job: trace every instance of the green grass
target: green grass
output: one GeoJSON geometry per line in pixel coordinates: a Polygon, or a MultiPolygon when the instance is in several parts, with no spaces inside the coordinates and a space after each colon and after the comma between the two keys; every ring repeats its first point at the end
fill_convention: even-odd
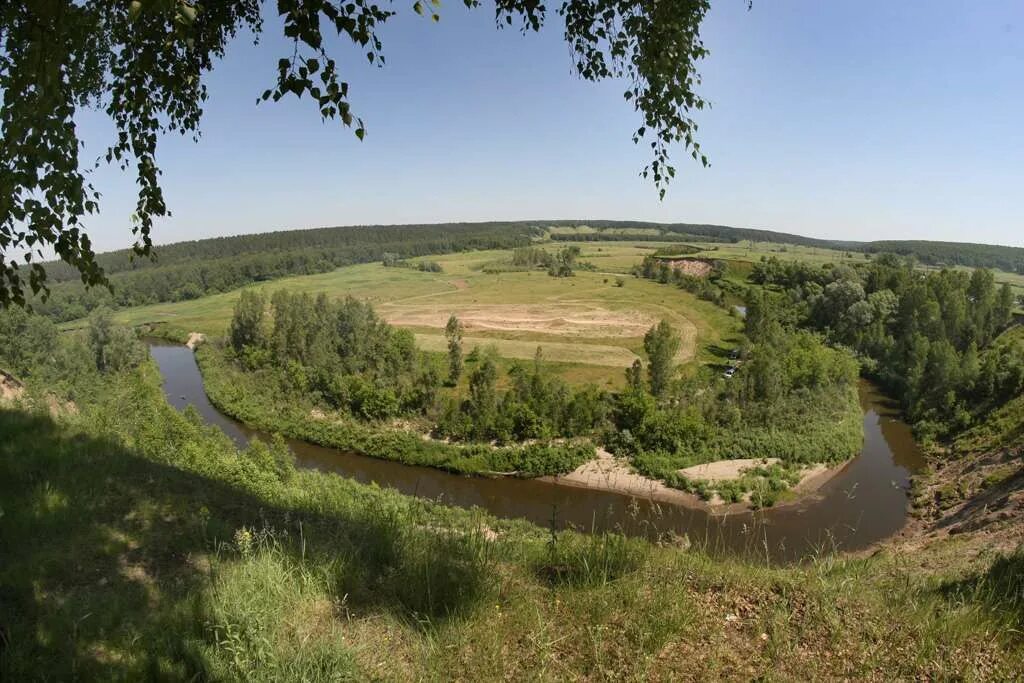
{"type": "MultiPolygon", "coordinates": [[[[423,257],[441,264],[444,273],[428,273],[406,268],[386,268],[377,263],[346,267],[324,274],[286,278],[262,284],[261,288],[269,292],[281,289],[340,297],[350,295],[370,302],[385,319],[415,332],[421,348],[440,353],[445,347],[443,326],[451,312],[465,319],[467,352],[474,345],[494,345],[501,356],[511,359],[531,360],[538,344],[549,362],[560,363],[569,381],[605,381],[611,376],[617,384],[622,370],[642,355],[642,336],[648,327],[666,318],[683,337],[678,362],[713,360],[710,348],[736,336],[740,323],[721,309],[690,294],[626,275],[620,288],[615,281],[660,244],[581,243],[582,258],[594,264],[597,271],[579,271],[573,278],[552,278],[541,272],[484,273],[485,264],[510,255],[508,251],[482,251],[423,257]]],[[[159,322],[178,330],[199,331],[215,337],[224,334],[239,294],[238,290],[189,301],[136,307],[117,311],[116,321],[133,326],[159,322]]],[[[552,251],[566,245],[560,243],[543,245],[552,251]]],[[[66,324],[67,329],[81,326],[81,322],[66,324]]]]}
{"type": "Polygon", "coordinates": [[[928,567],[933,554],[886,551],[866,560],[822,554],[794,567],[773,567],[607,535],[550,534],[525,523],[498,520],[477,512],[448,508],[326,474],[283,467],[263,450],[238,452],[222,434],[164,402],[155,368],[148,364],[135,374],[103,379],[101,391],[79,397],[79,412],[54,419],[44,412],[0,410],[0,623],[4,637],[0,661],[2,680],[468,680],[905,679],[1014,678],[1021,670],[1019,556],[967,558],[950,539],[948,551],[959,563],[941,570],[928,567]]]}

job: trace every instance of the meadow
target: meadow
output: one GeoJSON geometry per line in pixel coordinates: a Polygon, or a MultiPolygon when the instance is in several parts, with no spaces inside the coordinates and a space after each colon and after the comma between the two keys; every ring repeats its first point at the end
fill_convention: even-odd
{"type": "MultiPolygon", "coordinates": [[[[716,357],[711,349],[737,341],[741,322],[724,310],[682,291],[630,276],[631,268],[663,243],[582,243],[580,259],[593,265],[594,270],[579,270],[570,278],[554,278],[541,271],[515,272],[485,272],[485,268],[509,259],[510,251],[485,250],[422,258],[439,264],[444,272],[436,273],[372,263],[343,267],[327,273],[279,279],[256,286],[270,292],[280,289],[339,297],[352,296],[370,303],[387,322],[414,331],[419,346],[426,351],[443,352],[446,344],[443,329],[450,314],[458,315],[465,328],[464,345],[467,351],[492,344],[503,358],[530,360],[541,345],[545,359],[570,380],[618,384],[623,370],[643,354],[643,333],[662,319],[668,320],[683,339],[676,362],[711,361],[716,357]]],[[[177,328],[220,337],[226,329],[239,294],[238,290],[189,301],[135,307],[118,311],[116,321],[131,326],[161,322],[177,328]]],[[[564,244],[549,244],[545,247],[554,251],[564,244]]]]}

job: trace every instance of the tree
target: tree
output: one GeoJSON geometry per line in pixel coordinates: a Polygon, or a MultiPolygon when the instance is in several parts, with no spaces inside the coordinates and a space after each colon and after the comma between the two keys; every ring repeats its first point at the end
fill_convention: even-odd
{"type": "MultiPolygon", "coordinates": [[[[37,261],[48,247],[80,273],[84,284],[95,285],[107,283],[82,223],[99,210],[99,197],[86,175],[92,161],[78,158],[82,144],[74,122],[81,109],[100,109],[111,121],[117,134],[104,155],[106,162],[136,169],[135,251],[144,257],[153,254],[151,232],[155,219],[169,214],[158,178],[157,143],[162,134],[175,133],[197,137],[207,91],[204,79],[239,32],[261,33],[268,4],[258,0],[226,0],[200,3],[189,0],[12,0],[0,4],[0,139],[0,306],[25,305],[26,287],[47,296],[45,269],[37,261]],[[14,256],[27,251],[27,264],[19,264],[14,256]]],[[[628,83],[624,95],[643,120],[632,136],[635,144],[649,144],[654,157],[641,173],[652,178],[661,198],[676,169],[669,164],[669,149],[676,144],[707,165],[695,136],[697,126],[691,115],[707,106],[695,89],[701,84],[696,64],[708,53],[698,32],[711,0],[694,0],[652,3],[641,0],[564,0],[556,12],[562,18],[575,72],[588,82],[622,78],[628,83]]],[[[275,82],[259,96],[259,102],[308,95],[320,117],[337,121],[363,139],[367,129],[351,108],[349,85],[335,56],[336,43],[350,43],[374,65],[384,65],[383,44],[377,32],[397,12],[373,1],[342,3],[331,0],[278,0],[276,8],[292,46],[279,61],[275,82]]],[[[535,0],[495,0],[495,20],[502,25],[520,21],[523,30],[539,31],[547,16],[547,7],[535,0]]],[[[411,9],[422,15],[429,5],[416,0],[411,9]]],[[[463,0],[470,9],[481,6],[479,0],[463,0]]]]}
{"type": "Polygon", "coordinates": [[[38,315],[33,315],[19,308],[13,308],[9,310],[0,310],[0,367],[22,377],[31,373],[36,366],[47,361],[58,349],[58,332],[56,326],[48,319],[38,315]]]}
{"type": "Polygon", "coordinates": [[[1014,296],[1011,286],[1007,283],[1003,283],[999,290],[993,311],[994,324],[997,332],[1008,325],[1013,319],[1014,296]]]}
{"type": "Polygon", "coordinates": [[[473,419],[474,430],[479,436],[488,432],[494,420],[497,404],[496,382],[497,378],[497,367],[492,353],[484,353],[481,361],[470,374],[469,385],[468,411],[473,419]]]}
{"type": "Polygon", "coordinates": [[[145,358],[146,352],[145,347],[140,343],[131,330],[114,324],[111,311],[106,308],[98,308],[90,317],[88,327],[88,342],[97,370],[104,372],[115,372],[138,365],[145,358]]]}
{"type": "Polygon", "coordinates": [[[267,302],[263,294],[253,290],[243,290],[234,308],[234,313],[229,328],[228,337],[232,346],[237,353],[242,353],[246,347],[259,345],[263,339],[264,333],[264,320],[267,302]]]}
{"type": "Polygon", "coordinates": [[[462,343],[463,326],[457,317],[453,313],[446,324],[445,333],[448,349],[448,361],[449,369],[448,380],[450,384],[454,386],[458,381],[461,376],[463,366],[462,343]]]}
{"type": "Polygon", "coordinates": [[[674,359],[680,347],[680,339],[672,327],[666,320],[662,320],[658,325],[654,326],[644,335],[644,348],[648,356],[648,373],[651,393],[657,397],[662,396],[672,378],[674,367],[674,359]]]}
{"type": "Polygon", "coordinates": [[[643,381],[643,367],[641,361],[637,358],[630,367],[626,369],[626,382],[628,387],[634,391],[641,392],[644,390],[643,381]]]}
{"type": "Polygon", "coordinates": [[[573,276],[573,269],[577,258],[581,252],[580,246],[572,245],[559,250],[555,257],[551,262],[549,267],[548,274],[554,277],[569,277],[573,276]]]}

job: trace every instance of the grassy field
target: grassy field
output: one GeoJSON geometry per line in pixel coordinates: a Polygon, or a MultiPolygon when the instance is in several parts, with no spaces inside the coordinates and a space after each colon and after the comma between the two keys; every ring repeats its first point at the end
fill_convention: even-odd
{"type": "MultiPolygon", "coordinates": [[[[617,370],[628,366],[642,354],[642,335],[661,319],[667,319],[679,332],[683,340],[677,361],[711,360],[710,347],[735,339],[740,323],[721,309],[680,290],[627,275],[630,269],[659,244],[583,243],[581,259],[594,264],[595,271],[578,271],[573,278],[554,278],[541,271],[486,273],[484,267],[510,257],[508,251],[483,251],[428,257],[442,265],[443,273],[422,272],[411,268],[387,268],[377,263],[341,268],[329,273],[282,279],[260,285],[267,292],[283,289],[341,297],[349,295],[371,302],[379,313],[391,323],[414,331],[423,350],[442,352],[445,348],[444,326],[450,314],[458,315],[465,327],[465,349],[493,344],[504,358],[532,359],[539,344],[547,361],[565,366],[569,378],[589,381],[621,375],[617,370]]],[[[138,307],[119,311],[117,321],[131,325],[164,321],[176,327],[216,335],[224,334],[239,293],[235,291],[190,301],[138,307]]],[[[554,244],[545,247],[554,250],[564,245],[554,244]]]]}

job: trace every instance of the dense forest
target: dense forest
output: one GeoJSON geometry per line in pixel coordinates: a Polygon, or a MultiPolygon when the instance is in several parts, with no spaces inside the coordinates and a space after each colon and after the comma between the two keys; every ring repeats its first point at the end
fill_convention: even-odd
{"type": "Polygon", "coordinates": [[[983,244],[929,241],[875,241],[867,244],[864,250],[870,253],[892,253],[915,257],[921,264],[939,266],[963,266],[975,268],[994,268],[1013,273],[1024,274],[1024,248],[983,244]]]}
{"type": "Polygon", "coordinates": [[[876,378],[900,400],[919,436],[928,439],[943,438],[970,427],[1011,398],[1024,393],[1024,355],[1020,346],[998,338],[1013,320],[1014,296],[1009,285],[996,286],[991,271],[979,268],[972,272],[948,269],[923,273],[898,255],[882,255],[865,264],[818,266],[769,258],[755,265],[750,280],[770,287],[768,293],[754,292],[748,304],[747,327],[759,330],[781,326],[810,328],[821,332],[833,344],[855,350],[866,374],[876,378]]]}

